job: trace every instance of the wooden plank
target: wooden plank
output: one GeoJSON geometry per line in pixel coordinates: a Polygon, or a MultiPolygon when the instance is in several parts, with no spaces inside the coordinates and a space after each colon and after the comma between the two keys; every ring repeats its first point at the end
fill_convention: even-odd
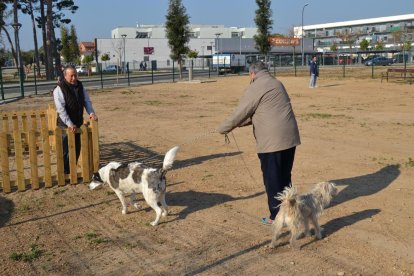
{"type": "Polygon", "coordinates": [[[72,184],[76,184],[77,182],[77,168],[75,142],[75,137],[74,133],[70,132],[69,128],[67,129],[68,141],[69,155],[70,179],[70,183],[72,184]]]}
{"type": "Polygon", "coordinates": [[[41,113],[40,117],[41,129],[41,137],[43,153],[44,176],[44,179],[45,187],[49,188],[52,187],[51,166],[51,159],[50,148],[48,131],[46,119],[46,115],[41,113]]]}
{"type": "Polygon", "coordinates": [[[8,133],[9,131],[9,116],[7,114],[3,114],[2,119],[2,130],[3,132],[8,133]]]}
{"type": "MultiPolygon", "coordinates": [[[[54,131],[57,125],[57,116],[54,104],[49,104],[48,107],[47,111],[48,125],[48,129],[54,133],[54,131]]],[[[50,144],[52,149],[54,149],[55,145],[55,138],[51,134],[49,141],[50,139],[50,144]]]]}
{"type": "Polygon", "coordinates": [[[81,158],[82,174],[83,182],[85,183],[89,181],[90,181],[90,177],[89,156],[89,149],[88,128],[84,125],[82,125],[81,128],[81,158]]]}
{"type": "Polygon", "coordinates": [[[36,130],[37,128],[37,117],[36,113],[33,113],[30,115],[31,119],[31,129],[32,129],[36,130]]]}
{"type": "Polygon", "coordinates": [[[56,151],[57,171],[57,177],[58,185],[60,186],[64,186],[65,184],[64,165],[63,156],[62,137],[62,129],[58,127],[55,130],[55,145],[56,151]]]}
{"type": "Polygon", "coordinates": [[[33,129],[29,131],[28,139],[29,143],[28,142],[29,148],[30,163],[31,179],[31,183],[32,189],[39,189],[39,185],[38,166],[37,158],[36,141],[36,131],[33,129]]]}
{"type": "Polygon", "coordinates": [[[97,172],[99,169],[100,160],[99,149],[99,135],[98,122],[93,120],[91,121],[92,135],[92,142],[93,162],[93,172],[97,172]]]}
{"type": "Polygon", "coordinates": [[[3,131],[1,132],[0,133],[0,157],[1,161],[2,177],[2,186],[3,192],[7,193],[11,193],[10,178],[9,164],[8,149],[8,145],[7,132],[3,131]]]}
{"type": "Polygon", "coordinates": [[[26,187],[24,181],[24,169],[23,156],[22,143],[21,134],[18,123],[18,119],[17,115],[12,117],[13,129],[13,137],[14,141],[15,157],[16,167],[17,177],[16,179],[19,192],[20,191],[25,191],[26,187]]]}
{"type": "MultiPolygon", "coordinates": [[[[3,114],[2,119],[2,129],[7,135],[9,132],[9,116],[7,114],[3,114]]],[[[11,151],[11,143],[9,139],[7,139],[7,150],[9,154],[11,151]]]]}

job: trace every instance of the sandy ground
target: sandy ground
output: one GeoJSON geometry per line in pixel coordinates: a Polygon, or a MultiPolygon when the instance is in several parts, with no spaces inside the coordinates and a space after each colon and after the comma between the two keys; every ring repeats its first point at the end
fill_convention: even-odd
{"type": "MultiPolygon", "coordinates": [[[[108,187],[90,192],[85,184],[0,195],[0,275],[311,275],[414,275],[414,191],[413,181],[414,173],[414,85],[382,83],[378,80],[321,79],[317,89],[307,89],[308,78],[281,77],[290,95],[300,128],[302,144],[298,147],[293,172],[293,184],[302,192],[308,191],[319,181],[330,180],[336,182],[340,192],[320,219],[325,238],[318,240],[308,237],[299,240],[300,250],[294,250],[288,246],[288,235],[284,235],[276,249],[269,249],[271,228],[260,224],[259,219],[267,214],[266,201],[251,127],[236,129],[230,136],[230,144],[225,144],[224,136],[211,132],[233,110],[249,81],[246,76],[221,78],[205,83],[170,83],[91,92],[91,96],[100,121],[101,162],[143,160],[150,165],[159,166],[165,152],[177,144],[181,145],[174,170],[168,173],[167,202],[170,206],[170,214],[156,228],[149,225],[155,214],[139,196],[141,208],[122,216],[119,200],[108,187]]],[[[45,106],[52,99],[46,96],[26,99],[0,106],[1,110],[45,106]]]]}

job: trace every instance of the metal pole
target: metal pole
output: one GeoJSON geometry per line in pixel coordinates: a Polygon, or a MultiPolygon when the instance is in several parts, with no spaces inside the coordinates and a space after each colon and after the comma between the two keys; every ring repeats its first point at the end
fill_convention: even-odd
{"type": "Polygon", "coordinates": [[[175,72],[174,61],[173,59],[172,68],[173,82],[174,84],[175,80],[175,72]]]}
{"type": "Polygon", "coordinates": [[[123,71],[125,75],[126,63],[126,56],[125,52],[126,54],[125,47],[125,39],[127,35],[126,34],[122,34],[121,36],[123,39],[123,56],[124,60],[123,65],[123,71]]]}
{"type": "Polygon", "coordinates": [[[33,74],[34,76],[35,93],[36,96],[38,94],[37,85],[36,69],[36,64],[34,64],[33,74]]]}
{"type": "Polygon", "coordinates": [[[2,100],[5,100],[4,93],[3,85],[2,72],[2,68],[0,64],[0,88],[2,100]]]}
{"type": "Polygon", "coordinates": [[[304,45],[303,41],[304,35],[303,31],[304,19],[304,11],[305,7],[309,5],[309,3],[308,3],[304,5],[302,9],[302,18],[301,35],[301,46],[302,62],[302,68],[304,65],[304,45]]]}
{"type": "Polygon", "coordinates": [[[126,65],[127,73],[128,86],[130,86],[130,82],[129,67],[129,61],[126,65]]]}
{"type": "Polygon", "coordinates": [[[152,85],[154,82],[154,70],[152,65],[151,68],[151,73],[152,81],[152,85]]]}
{"type": "Polygon", "coordinates": [[[103,89],[103,77],[102,64],[100,64],[98,63],[100,73],[101,85],[101,89],[103,89]]]}

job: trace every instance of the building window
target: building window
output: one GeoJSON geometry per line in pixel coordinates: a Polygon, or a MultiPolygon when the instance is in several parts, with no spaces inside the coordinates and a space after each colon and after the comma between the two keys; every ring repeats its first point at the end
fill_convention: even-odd
{"type": "Polygon", "coordinates": [[[134,38],[147,38],[149,37],[148,32],[136,32],[136,37],[134,38]]]}
{"type": "Polygon", "coordinates": [[[240,33],[238,32],[231,32],[231,38],[236,38],[240,37],[240,33]]]}
{"type": "Polygon", "coordinates": [[[200,34],[199,32],[190,32],[189,35],[190,38],[198,38],[200,34]]]}

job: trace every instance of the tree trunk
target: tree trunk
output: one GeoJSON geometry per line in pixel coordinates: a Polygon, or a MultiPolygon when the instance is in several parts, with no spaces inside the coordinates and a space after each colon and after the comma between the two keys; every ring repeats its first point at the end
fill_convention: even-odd
{"type": "Polygon", "coordinates": [[[58,47],[57,46],[55,32],[54,28],[52,28],[52,36],[53,54],[55,62],[55,66],[56,74],[57,76],[59,73],[59,71],[61,67],[61,60],[59,52],[57,50],[58,47]]]}
{"type": "Polygon", "coordinates": [[[34,48],[35,54],[35,61],[34,61],[36,65],[36,75],[40,77],[40,69],[39,54],[38,47],[37,36],[36,25],[34,15],[32,2],[30,1],[28,1],[29,7],[31,11],[31,17],[33,34],[34,44],[35,50],[34,48]]]}
{"type": "Polygon", "coordinates": [[[49,68],[48,61],[49,59],[47,49],[47,40],[46,25],[46,21],[47,19],[45,15],[45,8],[44,10],[45,4],[45,0],[40,0],[40,12],[41,20],[42,38],[43,42],[44,60],[45,67],[46,73],[47,76],[48,72],[48,66],[49,68]]]}
{"type": "Polygon", "coordinates": [[[47,30],[46,51],[48,56],[47,67],[47,78],[48,80],[52,80],[54,76],[53,55],[53,47],[54,47],[52,39],[53,39],[53,10],[52,12],[53,5],[52,0],[47,0],[47,30]]]}
{"type": "Polygon", "coordinates": [[[182,70],[183,70],[182,65],[182,61],[183,60],[179,59],[177,61],[179,65],[179,77],[181,81],[183,77],[182,70]]]}
{"type": "Polygon", "coordinates": [[[6,29],[4,25],[3,24],[2,29],[6,35],[7,39],[9,42],[11,48],[12,54],[13,57],[15,62],[17,68],[17,55],[15,50],[14,45],[11,38],[9,33],[7,29],[6,29]]]}

